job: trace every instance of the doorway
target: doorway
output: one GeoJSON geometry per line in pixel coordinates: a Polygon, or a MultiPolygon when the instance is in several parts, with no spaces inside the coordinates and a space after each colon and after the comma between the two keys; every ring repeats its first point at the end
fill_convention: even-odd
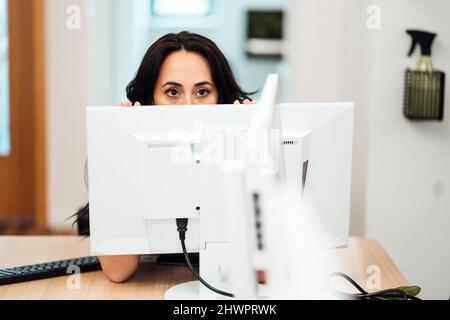
{"type": "Polygon", "coordinates": [[[8,146],[7,151],[0,155],[0,234],[43,234],[47,232],[46,213],[46,172],[45,123],[45,26],[44,22],[45,0],[7,0],[7,10],[8,60],[9,96],[6,115],[8,116],[8,135],[2,139],[7,139],[8,146]]]}

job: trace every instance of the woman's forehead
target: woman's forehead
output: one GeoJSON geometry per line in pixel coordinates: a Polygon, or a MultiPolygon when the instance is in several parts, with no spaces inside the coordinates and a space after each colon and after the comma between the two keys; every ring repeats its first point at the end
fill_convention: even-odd
{"type": "Polygon", "coordinates": [[[184,51],[180,51],[171,54],[166,59],[163,64],[160,72],[159,81],[164,83],[167,82],[189,83],[194,84],[207,81],[212,83],[212,77],[210,67],[208,61],[201,55],[197,53],[184,51]]]}

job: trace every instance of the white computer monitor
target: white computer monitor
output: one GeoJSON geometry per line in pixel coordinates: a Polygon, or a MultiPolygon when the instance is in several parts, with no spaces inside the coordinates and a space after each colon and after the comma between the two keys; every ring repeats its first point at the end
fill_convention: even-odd
{"type": "MultiPolygon", "coordinates": [[[[239,148],[239,141],[249,127],[259,106],[214,105],[210,106],[153,106],[134,108],[102,107],[87,107],[87,132],[88,142],[91,251],[92,255],[112,255],[182,253],[175,220],[179,218],[189,218],[189,231],[186,241],[189,252],[200,252],[201,276],[221,290],[231,290],[225,282],[230,245],[225,202],[227,174],[220,159],[229,155],[217,155],[210,143],[213,139],[226,141],[227,131],[237,142],[234,149],[239,148]]],[[[285,176],[290,185],[297,189],[304,200],[314,203],[317,214],[321,219],[326,247],[344,246],[348,240],[353,122],[353,105],[349,103],[311,104],[281,104],[280,110],[283,131],[285,176]]]]}
{"type": "MultiPolygon", "coordinates": [[[[92,253],[100,255],[141,254],[154,254],[179,252],[176,230],[172,229],[166,222],[180,217],[198,219],[203,214],[217,214],[222,208],[220,189],[217,179],[207,176],[210,169],[201,164],[172,164],[173,148],[177,147],[181,153],[190,154],[193,159],[201,155],[200,137],[194,136],[202,129],[232,128],[246,130],[256,106],[221,105],[180,107],[172,106],[156,106],[126,109],[115,107],[91,107],[87,108],[90,218],[92,253]],[[183,131],[192,134],[192,140],[181,144],[183,131]]],[[[346,245],[348,236],[353,118],[353,108],[350,103],[324,104],[281,104],[281,113],[286,142],[285,155],[287,179],[298,185],[299,191],[305,178],[305,196],[315,203],[326,224],[326,228],[337,245],[346,245]],[[308,137],[303,145],[296,144],[296,139],[308,137]],[[307,179],[303,176],[307,166],[307,179]]],[[[200,248],[198,240],[188,241],[191,250],[200,248]]],[[[224,239],[221,230],[210,231],[218,239],[224,239]]]]}

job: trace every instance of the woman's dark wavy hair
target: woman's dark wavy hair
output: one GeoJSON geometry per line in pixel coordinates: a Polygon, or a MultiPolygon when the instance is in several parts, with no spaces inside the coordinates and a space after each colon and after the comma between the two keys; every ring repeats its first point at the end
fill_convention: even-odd
{"type": "Polygon", "coordinates": [[[201,55],[208,61],[214,83],[218,91],[218,104],[230,104],[237,100],[242,101],[249,98],[253,93],[246,92],[242,90],[236,81],[229,63],[225,56],[213,41],[201,35],[185,31],[177,34],[171,33],[164,36],[157,41],[148,49],[138,70],[134,78],[127,87],[127,96],[130,101],[134,103],[139,102],[143,104],[152,105],[154,101],[153,97],[155,86],[159,76],[162,65],[165,60],[170,54],[184,50],[188,52],[193,52],[201,55]]]}
{"type": "MultiPolygon", "coordinates": [[[[224,55],[214,42],[201,35],[185,31],[177,34],[171,33],[164,36],[158,40],[148,49],[134,78],[128,85],[126,89],[127,97],[133,104],[137,102],[148,105],[154,105],[154,89],[160,73],[161,68],[165,60],[170,54],[184,50],[190,52],[194,52],[199,54],[207,60],[209,64],[213,80],[218,92],[218,104],[230,104],[237,100],[241,102],[256,93],[243,91],[236,81],[230,65],[228,61],[224,55]]],[[[79,210],[72,218],[76,219],[73,225],[77,225],[79,234],[88,236],[90,232],[89,227],[89,204],[79,210]]]]}

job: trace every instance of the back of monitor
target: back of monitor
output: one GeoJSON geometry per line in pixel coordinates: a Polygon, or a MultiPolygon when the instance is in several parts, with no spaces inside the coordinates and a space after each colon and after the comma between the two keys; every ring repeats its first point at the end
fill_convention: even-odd
{"type": "MultiPolygon", "coordinates": [[[[91,249],[93,254],[102,255],[170,253],[181,252],[174,218],[190,218],[190,236],[187,240],[188,250],[197,251],[207,243],[229,241],[223,204],[225,188],[216,167],[203,162],[202,136],[209,130],[246,130],[253,116],[255,108],[244,106],[194,106],[188,107],[167,106],[124,109],[115,107],[89,107],[87,114],[91,225],[91,249]],[[204,214],[213,215],[217,218],[209,225],[200,226],[199,220],[204,214]],[[176,159],[191,159],[190,162],[173,163],[174,155],[176,159]]],[[[330,235],[330,246],[346,245],[348,237],[353,118],[353,104],[281,104],[281,119],[285,146],[287,176],[298,182],[303,179],[305,183],[304,200],[315,204],[318,214],[323,222],[323,233],[330,235]],[[304,162],[308,162],[308,175],[304,177],[304,162]],[[302,143],[289,143],[302,140],[302,143]]]]}

